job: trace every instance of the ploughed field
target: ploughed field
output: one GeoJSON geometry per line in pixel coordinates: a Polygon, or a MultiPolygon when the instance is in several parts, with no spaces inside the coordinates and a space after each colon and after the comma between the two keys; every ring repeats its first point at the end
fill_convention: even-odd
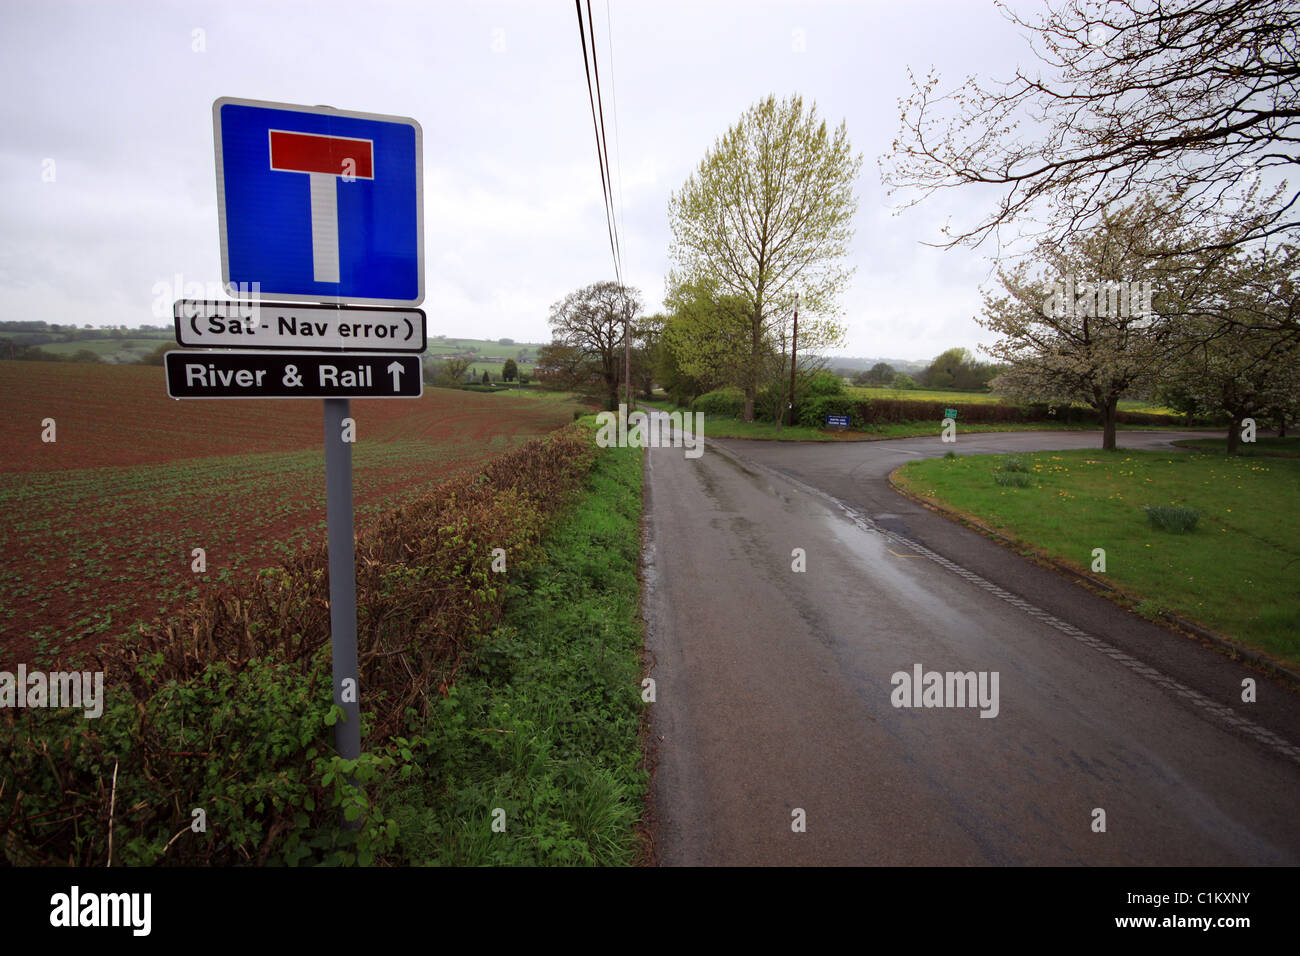
{"type": "MultiPolygon", "coordinates": [[[[0,361],[0,606],[0,671],[82,650],[121,634],[138,620],[150,618],[325,538],[322,406],[319,400],[176,401],[167,397],[162,367],[0,361]],[[205,549],[206,571],[193,571],[195,548],[205,549]],[[42,441],[52,418],[55,442],[42,441]]],[[[427,388],[422,399],[354,400],[354,498],[358,527],[372,516],[427,493],[433,484],[572,420],[572,404],[427,388]]]]}

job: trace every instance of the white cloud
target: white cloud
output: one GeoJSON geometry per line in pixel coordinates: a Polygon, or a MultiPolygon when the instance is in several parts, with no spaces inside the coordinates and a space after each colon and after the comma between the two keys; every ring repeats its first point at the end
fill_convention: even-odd
{"type": "MultiPolygon", "coordinates": [[[[434,332],[536,341],[548,337],[548,306],[579,286],[613,276],[575,13],[567,4],[439,2],[435,3],[133,2],[119,4],[52,2],[9,6],[0,45],[0,79],[10,94],[0,104],[0,317],[135,325],[158,322],[151,314],[152,286],[178,272],[203,283],[219,277],[211,105],[219,96],[237,96],[415,116],[425,129],[426,307],[434,332]],[[56,183],[39,181],[45,158],[57,162],[56,183]],[[194,52],[194,29],[202,29],[204,52],[194,52]]],[[[948,212],[969,221],[976,197],[957,196],[890,218],[874,163],[897,131],[897,98],[906,92],[906,66],[921,73],[938,61],[952,81],[970,71],[1002,75],[1024,45],[991,6],[960,0],[892,4],[763,2],[659,3],[613,1],[613,57],[608,45],[604,4],[593,4],[611,157],[615,162],[626,280],[640,289],[650,310],[659,308],[668,264],[667,198],[747,106],[766,94],[800,92],[833,125],[844,119],[855,149],[864,154],[854,282],[842,300],[851,332],[846,354],[922,357],[977,341],[978,284],[986,268],[975,253],[923,250],[948,212]],[[803,30],[804,52],[794,50],[795,29],[803,30]]]]}

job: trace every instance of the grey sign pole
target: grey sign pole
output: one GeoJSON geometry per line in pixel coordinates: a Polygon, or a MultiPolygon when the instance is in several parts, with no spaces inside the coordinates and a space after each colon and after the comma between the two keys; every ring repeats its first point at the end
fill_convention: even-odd
{"type": "MultiPolygon", "coordinates": [[[[330,610],[333,672],[333,702],[343,708],[344,718],[334,726],[337,752],[343,759],[357,759],[360,755],[360,695],[356,630],[355,557],[351,442],[343,441],[343,423],[350,413],[350,400],[346,398],[323,399],[330,610]]],[[[360,820],[349,823],[345,820],[344,827],[359,827],[360,820]]]]}

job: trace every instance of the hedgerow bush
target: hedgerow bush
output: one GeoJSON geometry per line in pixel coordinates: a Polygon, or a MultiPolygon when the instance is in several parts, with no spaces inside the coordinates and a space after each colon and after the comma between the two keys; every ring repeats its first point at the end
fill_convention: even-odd
{"type": "Polygon", "coordinates": [[[850,427],[859,428],[865,423],[861,411],[862,401],[843,395],[823,395],[808,399],[798,407],[798,422],[802,425],[814,427],[824,427],[827,415],[847,415],[850,419],[850,427]]]}
{"type": "MultiPolygon", "coordinates": [[[[925,421],[941,422],[948,407],[958,410],[958,424],[986,424],[1048,422],[1087,425],[1100,425],[1099,415],[1091,408],[1072,406],[1053,406],[1046,403],[1013,404],[1008,402],[964,403],[957,405],[941,402],[886,398],[872,398],[869,403],[859,399],[860,413],[865,422],[872,424],[925,421]]],[[[1138,425],[1178,425],[1186,423],[1184,416],[1120,411],[1116,416],[1116,423],[1138,425]]]]}
{"type": "Polygon", "coordinates": [[[0,846],[8,863],[23,865],[104,865],[111,860],[118,865],[213,865],[371,862],[394,846],[397,825],[366,794],[382,779],[418,773],[422,746],[402,734],[423,723],[432,703],[452,685],[462,654],[502,620],[503,587],[491,570],[492,548],[504,548],[512,574],[536,562],[542,529],[580,487],[597,453],[588,428],[574,424],[492,461],[481,473],[444,481],[427,497],[380,519],[356,539],[359,682],[362,692],[363,754],[359,761],[342,761],[333,750],[332,727],[342,712],[332,704],[327,553],[324,543],[196,603],[169,620],[147,623],[101,651],[88,668],[105,672],[105,712],[96,720],[70,709],[5,709],[0,715],[0,846]],[[195,808],[206,814],[206,833],[193,830],[195,808]],[[341,812],[357,829],[339,830],[341,812]]]}
{"type": "Polygon", "coordinates": [[[691,410],[722,418],[739,418],[743,415],[745,400],[744,394],[738,389],[726,388],[709,392],[696,398],[691,404],[691,410]]]}

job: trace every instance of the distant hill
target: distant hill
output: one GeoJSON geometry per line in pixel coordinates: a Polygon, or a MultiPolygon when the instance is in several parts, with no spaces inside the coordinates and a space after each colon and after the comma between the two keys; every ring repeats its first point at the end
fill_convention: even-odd
{"type": "Polygon", "coordinates": [[[884,358],[870,358],[831,356],[827,358],[828,368],[856,371],[863,371],[868,370],[877,364],[883,362],[891,366],[895,371],[910,374],[914,374],[928,367],[930,360],[908,360],[884,358]]]}

